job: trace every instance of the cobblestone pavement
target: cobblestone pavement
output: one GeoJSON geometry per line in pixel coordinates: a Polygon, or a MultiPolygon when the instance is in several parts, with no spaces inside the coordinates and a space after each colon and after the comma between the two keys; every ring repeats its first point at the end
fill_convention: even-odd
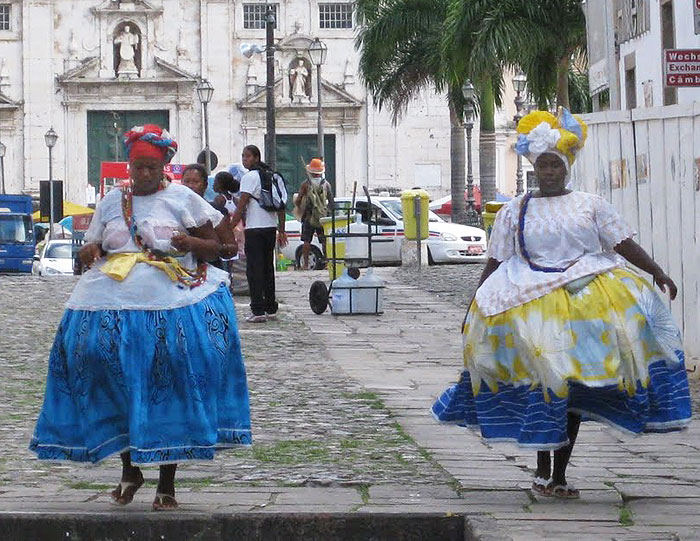
{"type": "MultiPolygon", "coordinates": [[[[477,265],[427,268],[418,281],[409,269],[379,269],[377,273],[387,281],[385,312],[379,316],[313,315],[308,304],[308,290],[314,280],[329,281],[325,272],[290,272],[278,274],[278,288],[282,302],[280,322],[241,326],[251,388],[256,443],[251,450],[220,454],[215,462],[182,467],[181,500],[186,510],[256,513],[337,511],[367,513],[450,512],[464,514],[481,539],[605,539],[626,540],[697,539],[700,528],[700,427],[696,422],[684,433],[636,438],[619,434],[593,422],[584,424],[572,461],[569,479],[583,491],[581,501],[538,500],[529,494],[535,454],[509,445],[488,445],[471,431],[435,423],[428,414],[433,398],[458,376],[461,366],[460,326],[466,301],[482,269],[477,265]]],[[[114,513],[107,505],[106,491],[119,473],[114,459],[104,467],[40,464],[25,449],[41,399],[48,348],[71,283],[24,277],[0,279],[0,371],[0,443],[5,451],[0,459],[0,511],[22,510],[29,501],[45,510],[114,513]]],[[[148,509],[151,492],[139,494],[128,512],[148,509]]],[[[247,312],[240,304],[239,318],[247,312]]]]}
{"type": "MultiPolygon", "coordinates": [[[[212,487],[274,485],[283,487],[306,486],[356,486],[361,491],[377,483],[446,485],[451,479],[406,436],[376,394],[367,391],[328,362],[323,343],[290,312],[283,312],[275,324],[257,325],[239,322],[249,380],[255,446],[251,448],[220,453],[215,461],[183,466],[179,471],[182,486],[197,489],[212,487]]],[[[26,448],[42,401],[48,354],[65,302],[75,281],[71,276],[51,279],[26,276],[2,277],[0,281],[0,372],[3,376],[0,386],[0,445],[4,451],[0,461],[0,487],[45,487],[47,483],[69,488],[103,490],[118,479],[119,459],[111,459],[99,467],[66,463],[48,464],[36,460],[26,448]]],[[[239,321],[247,315],[247,305],[236,303],[239,321]]]]}

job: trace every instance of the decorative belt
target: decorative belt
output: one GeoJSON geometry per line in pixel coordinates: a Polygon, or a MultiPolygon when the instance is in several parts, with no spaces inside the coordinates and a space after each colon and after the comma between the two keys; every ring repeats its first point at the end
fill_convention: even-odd
{"type": "Polygon", "coordinates": [[[164,272],[172,281],[181,283],[191,288],[197,287],[206,280],[206,265],[201,265],[194,271],[188,269],[181,264],[176,258],[167,256],[156,259],[150,258],[148,254],[141,252],[137,253],[120,253],[109,255],[106,262],[99,269],[111,278],[118,281],[123,281],[128,275],[137,263],[145,263],[155,267],[164,272]]]}

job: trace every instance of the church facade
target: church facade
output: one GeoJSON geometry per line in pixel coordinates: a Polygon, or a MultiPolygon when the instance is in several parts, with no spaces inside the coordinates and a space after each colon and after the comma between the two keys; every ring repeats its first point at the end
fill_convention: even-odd
{"type": "MultiPolygon", "coordinates": [[[[263,149],[266,129],[265,54],[242,55],[241,44],[264,46],[266,2],[259,0],[0,0],[0,140],[7,148],[3,163],[6,193],[38,193],[39,181],[48,178],[48,154],[43,135],[52,126],[60,137],[53,151],[53,177],[64,181],[64,199],[83,204],[93,201],[100,182],[100,162],[125,160],[120,136],[132,126],[150,122],[166,126],[181,146],[174,162],[193,163],[204,146],[202,107],[195,88],[200,80],[207,79],[215,89],[208,107],[210,147],[218,157],[218,169],[239,161],[243,146],[253,143],[263,149]]],[[[302,163],[316,155],[318,73],[307,50],[316,37],[327,45],[328,55],[320,73],[327,173],[338,194],[350,193],[355,182],[376,191],[395,191],[420,185],[436,199],[450,192],[450,140],[449,115],[444,98],[427,92],[412,103],[398,125],[392,125],[390,113],[377,110],[358,75],[359,55],[353,42],[357,30],[351,0],[279,0],[273,4],[276,13],[275,48],[275,84],[277,164],[293,188],[303,179],[302,163]]]]}

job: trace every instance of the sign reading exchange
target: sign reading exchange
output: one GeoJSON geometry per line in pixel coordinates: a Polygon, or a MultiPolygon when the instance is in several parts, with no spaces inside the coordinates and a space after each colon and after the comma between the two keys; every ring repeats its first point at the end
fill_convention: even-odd
{"type": "Polygon", "coordinates": [[[700,87],[700,49],[668,49],[664,51],[664,62],[665,86],[672,87],[700,87]]]}

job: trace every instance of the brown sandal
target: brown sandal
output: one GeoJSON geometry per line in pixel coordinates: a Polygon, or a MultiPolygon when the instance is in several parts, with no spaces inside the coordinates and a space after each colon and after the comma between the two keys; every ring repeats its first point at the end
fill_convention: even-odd
{"type": "Polygon", "coordinates": [[[143,474],[139,471],[138,480],[135,482],[120,481],[116,488],[111,492],[112,504],[124,506],[130,504],[133,500],[135,495],[138,490],[144,483],[143,474]]]}
{"type": "Polygon", "coordinates": [[[173,495],[166,494],[162,493],[156,493],[156,495],[152,505],[153,511],[165,511],[174,510],[178,508],[178,503],[173,495]]]}

